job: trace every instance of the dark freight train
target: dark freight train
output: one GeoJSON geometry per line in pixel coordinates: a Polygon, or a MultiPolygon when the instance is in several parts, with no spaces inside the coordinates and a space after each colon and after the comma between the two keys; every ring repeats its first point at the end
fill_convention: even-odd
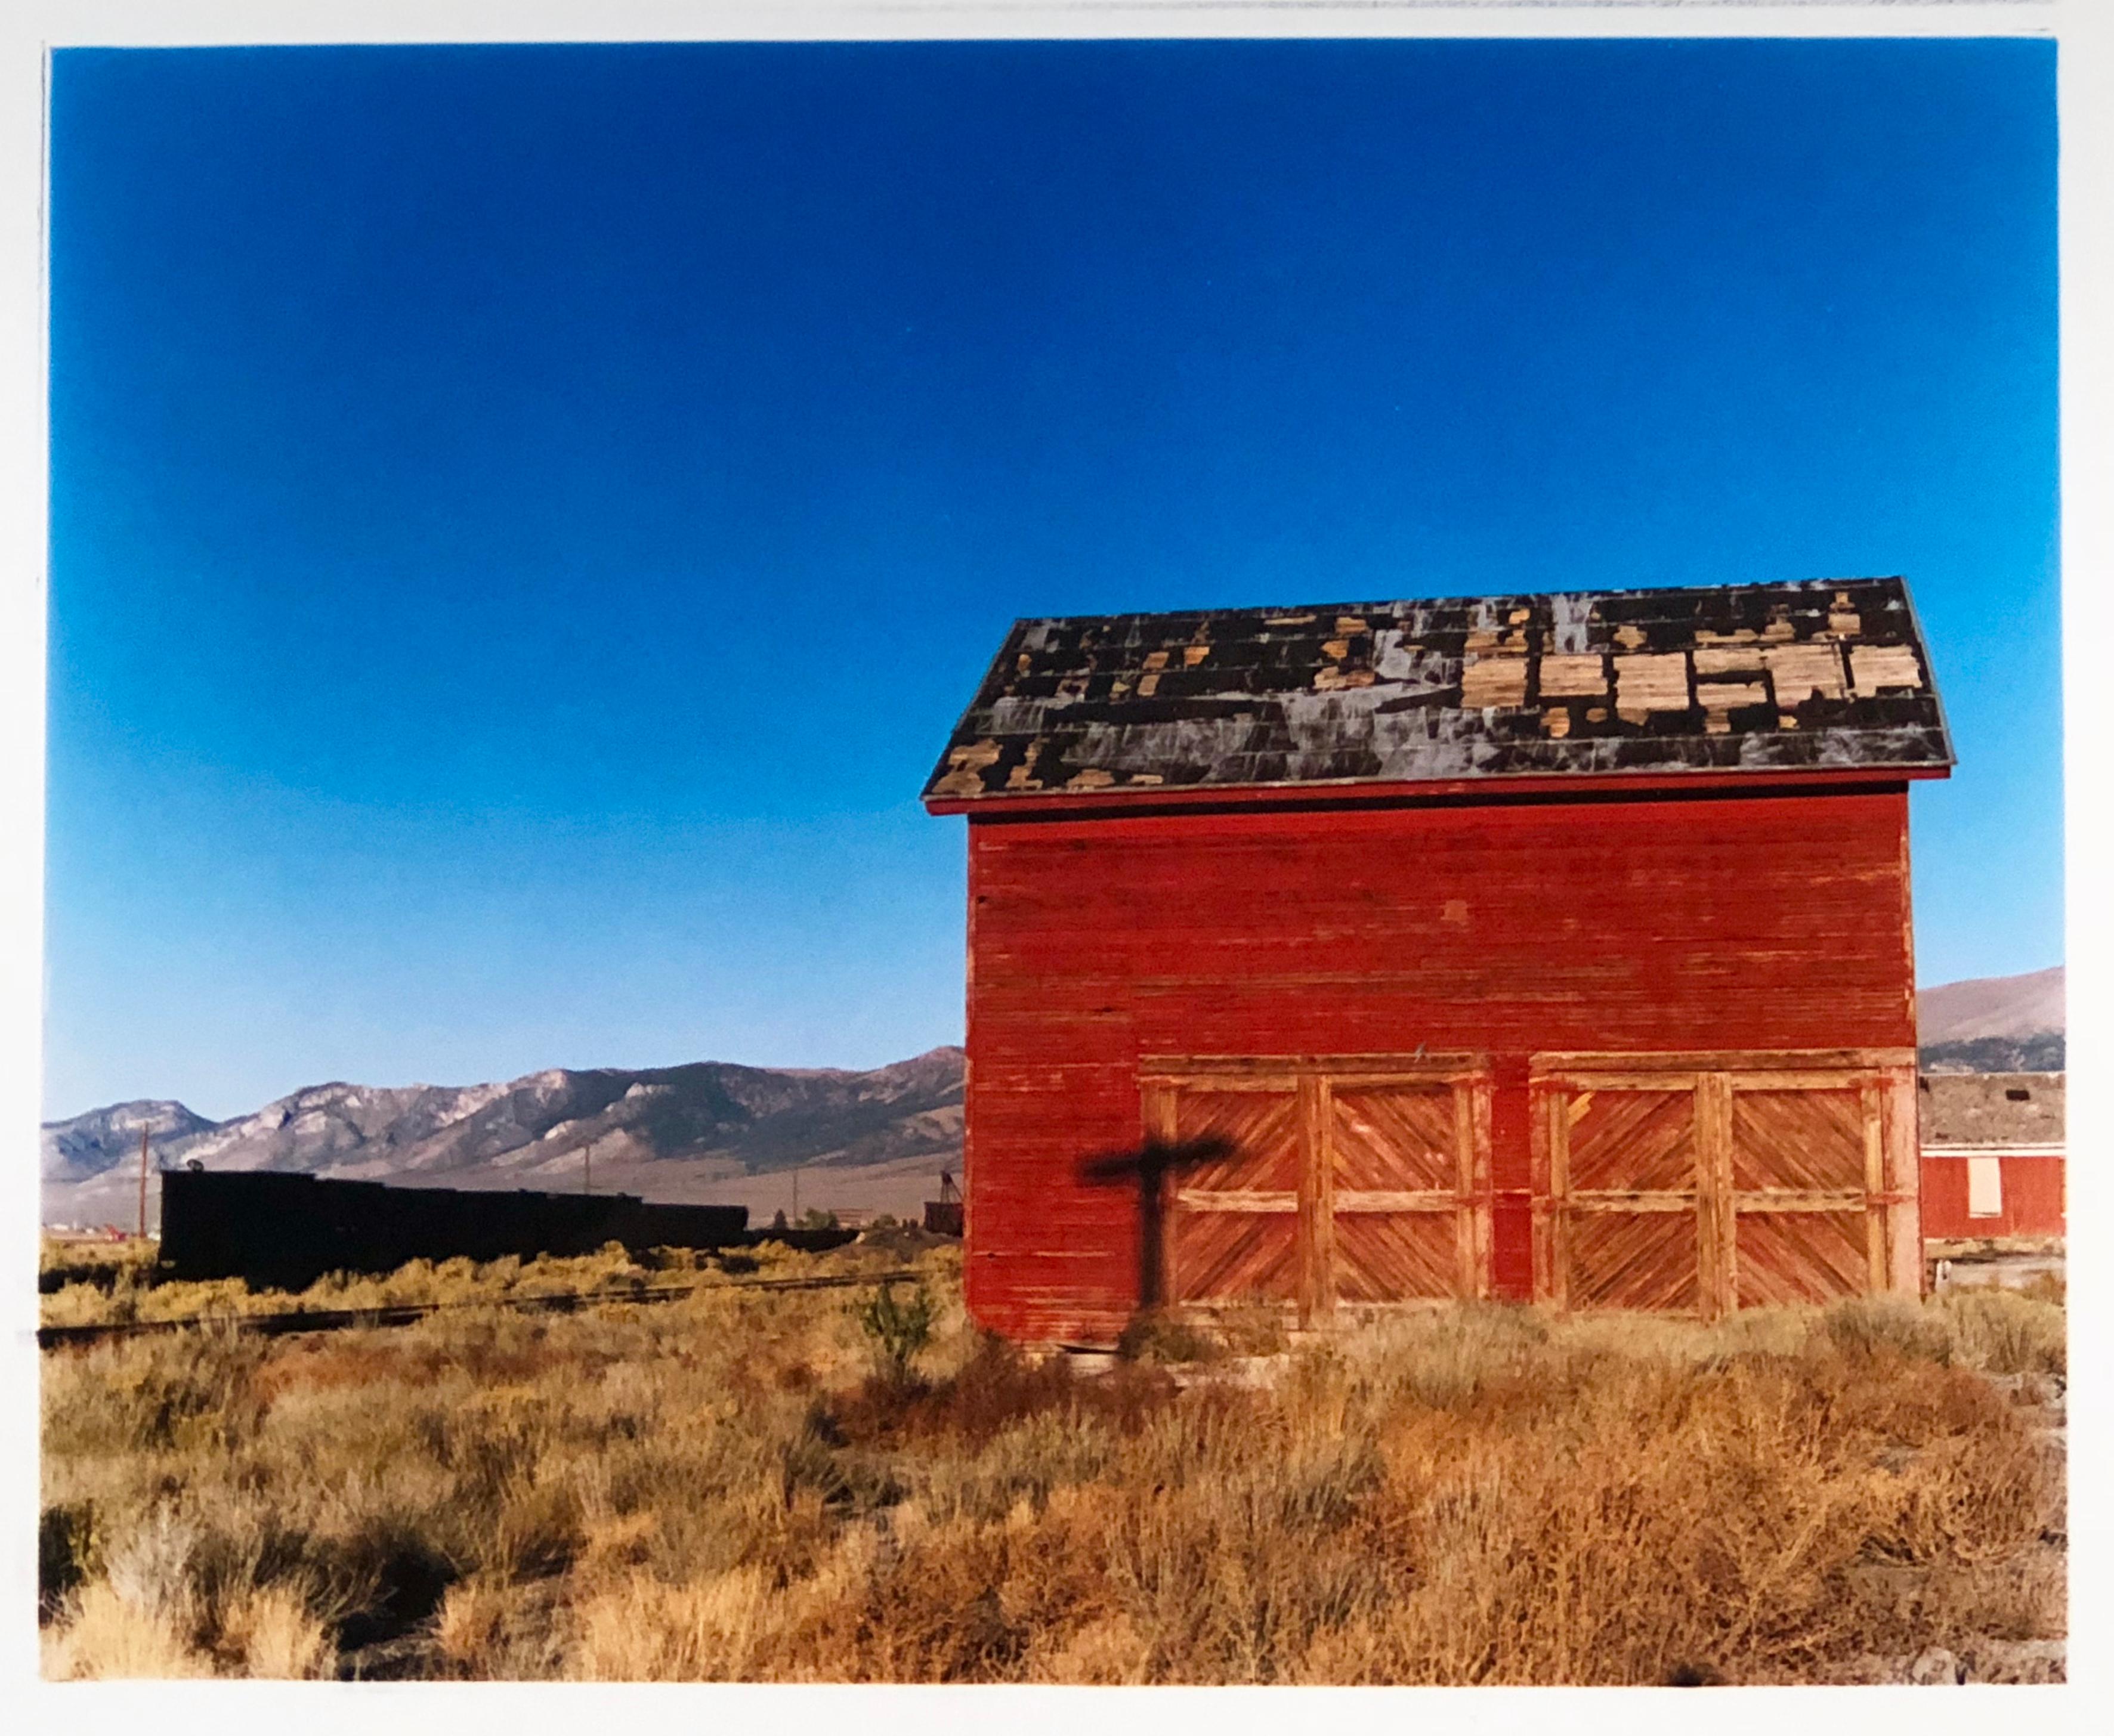
{"type": "Polygon", "coordinates": [[[172,1171],[162,1174],[162,1266],[169,1277],[189,1280],[240,1277],[254,1286],[300,1289],[331,1271],[384,1273],[410,1260],[578,1255],[616,1240],[634,1251],[656,1245],[709,1249],[748,1241],[746,1207],[647,1204],[635,1196],[405,1188],[283,1172],[172,1171]]]}

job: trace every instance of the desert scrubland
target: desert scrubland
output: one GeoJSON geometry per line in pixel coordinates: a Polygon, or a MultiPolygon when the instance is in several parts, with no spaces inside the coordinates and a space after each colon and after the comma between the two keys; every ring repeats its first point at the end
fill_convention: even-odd
{"type": "Polygon", "coordinates": [[[72,1323],[428,1300],[459,1304],[412,1326],[264,1337],[225,1325],[50,1351],[43,1356],[40,1620],[48,1675],[1199,1683],[1718,1683],[2061,1679],[2064,1629],[2063,1313],[2058,1291],[1751,1312],[1714,1327],[1651,1317],[1549,1318],[1521,1306],[1429,1309],[1296,1345],[1264,1314],[1235,1314],[1219,1336],[1142,1322],[1113,1368],[1088,1375],[979,1335],[959,1304],[959,1250],[883,1235],[827,1256],[756,1250],[754,1271],[778,1277],[915,1265],[934,1313],[927,1341],[894,1368],[860,1314],[860,1292],[739,1288],[740,1263],[672,1256],[410,1267],[387,1279],[327,1281],[303,1299],[249,1295],[238,1286],[153,1286],[104,1253],[48,1249],[45,1318],[72,1323]],[[507,1294],[670,1286],[687,1295],[544,1316],[496,1305],[507,1294]]]}

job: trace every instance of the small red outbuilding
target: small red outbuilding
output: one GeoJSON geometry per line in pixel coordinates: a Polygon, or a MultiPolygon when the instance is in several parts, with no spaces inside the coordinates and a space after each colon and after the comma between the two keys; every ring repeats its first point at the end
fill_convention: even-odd
{"type": "Polygon", "coordinates": [[[2066,1234],[2066,1079],[2061,1073],[1958,1074],[1926,1075],[1920,1083],[1920,1213],[1925,1243],[2061,1238],[2066,1234]]]}
{"type": "Polygon", "coordinates": [[[926,787],[927,808],[969,820],[966,1291],[975,1318],[1017,1339],[1106,1345],[1142,1304],[1276,1303],[1309,1323],[1364,1305],[1485,1295],[1696,1313],[1920,1285],[1907,782],[1948,773],[1952,751],[1905,584],[1888,578],[1019,621],[926,787]]]}

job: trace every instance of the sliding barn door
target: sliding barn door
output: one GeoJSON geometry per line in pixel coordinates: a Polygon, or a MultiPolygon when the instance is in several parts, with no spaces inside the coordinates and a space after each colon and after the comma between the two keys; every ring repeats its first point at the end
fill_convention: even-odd
{"type": "Polygon", "coordinates": [[[1361,1305],[1488,1295],[1489,1259],[1488,1069],[1467,1058],[1357,1057],[1157,1060],[1141,1070],[1147,1132],[1175,1154],[1166,1189],[1165,1263],[1160,1293],[1173,1303],[1206,1307],[1250,1300],[1289,1304],[1303,1323],[1327,1316],[1339,1302],[1361,1305]]]}
{"type": "Polygon", "coordinates": [[[1480,1080],[1336,1077],[1322,1080],[1329,1195],[1320,1215],[1332,1244],[1330,1299],[1350,1304],[1375,1304],[1416,1299],[1465,1299],[1488,1294],[1489,1195],[1480,1158],[1488,1144],[1487,1096],[1480,1080]]]}
{"type": "Polygon", "coordinates": [[[1173,1094],[1169,1135],[1177,1149],[1224,1142],[1225,1151],[1174,1170],[1163,1295],[1175,1302],[1220,1303],[1238,1300],[1298,1301],[1303,1264],[1301,1233],[1301,1186],[1306,1167],[1300,1093],[1293,1081],[1258,1080],[1197,1085],[1173,1094]]]}
{"type": "Polygon", "coordinates": [[[1731,1075],[1731,1174],[1734,1213],[1733,1249],[1736,1306],[1822,1301],[1842,1295],[1889,1289],[1889,1218],[1898,1201],[1888,1176],[1884,1086],[1876,1082],[1819,1077],[1802,1083],[1752,1073],[1731,1075]]]}
{"type": "Polygon", "coordinates": [[[1874,1291],[1918,1291],[1922,1268],[1916,1220],[1914,1061],[1911,1053],[1832,1052],[1824,1055],[1536,1056],[1531,1085],[1535,1170],[1535,1293],[1559,1308],[1662,1309],[1715,1318],[1738,1307],[1813,1302],[1874,1291]]]}
{"type": "Polygon", "coordinates": [[[1542,1185],[1538,1292],[1558,1308],[1696,1311],[1700,1304],[1705,1259],[1695,1078],[1692,1076],[1606,1076],[1544,1089],[1545,1182],[1542,1185]]]}

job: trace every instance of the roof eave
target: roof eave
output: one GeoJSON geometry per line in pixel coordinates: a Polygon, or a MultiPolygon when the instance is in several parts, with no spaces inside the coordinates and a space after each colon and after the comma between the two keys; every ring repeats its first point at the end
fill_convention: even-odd
{"type": "Polygon", "coordinates": [[[1759,795],[1778,790],[1894,783],[1949,778],[1954,761],[1743,770],[1671,770],[1659,768],[1586,774],[1496,774],[1457,779],[1389,782],[1356,779],[1272,783],[1105,786],[1090,789],[991,793],[975,796],[922,796],[922,802],[930,815],[1023,815],[1046,813],[1275,804],[1401,803],[1482,797],[1743,790],[1759,795]]]}

